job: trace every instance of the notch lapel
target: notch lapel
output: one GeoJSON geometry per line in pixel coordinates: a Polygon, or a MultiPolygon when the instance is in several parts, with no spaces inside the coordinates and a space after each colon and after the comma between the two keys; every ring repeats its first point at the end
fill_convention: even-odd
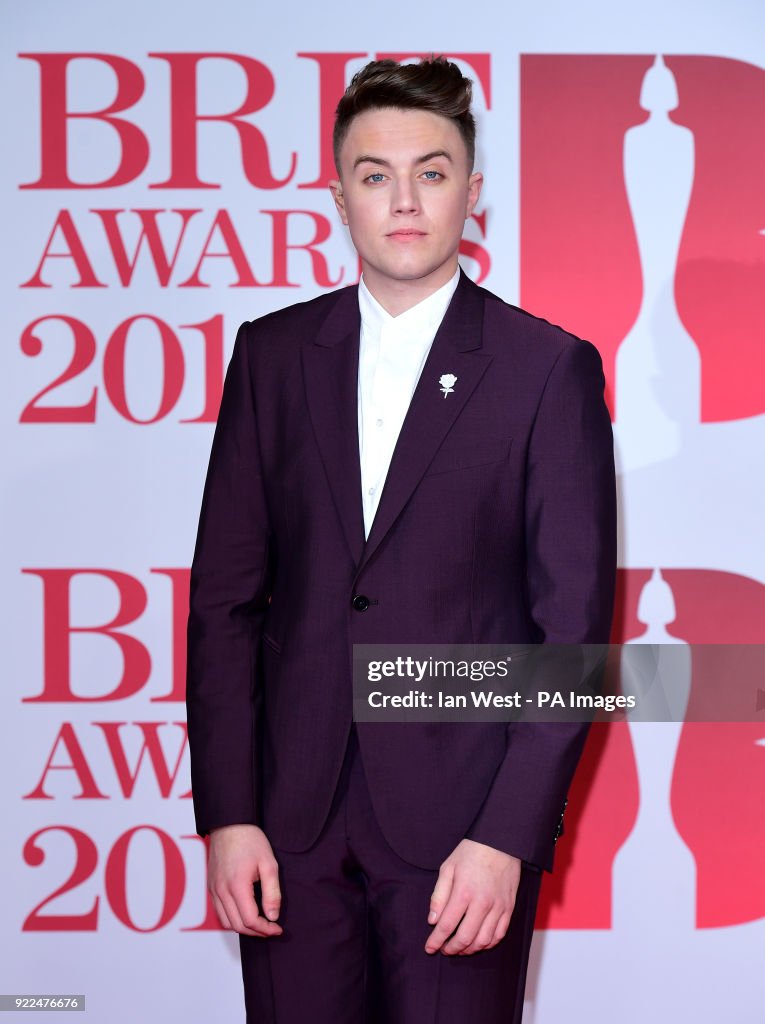
{"type": "Polygon", "coordinates": [[[483,296],[462,270],[460,281],[431,346],[398,437],[369,537],[365,544],[358,437],[358,371],[360,328],[357,288],[344,289],[314,339],[303,346],[303,370],[308,409],[328,481],[358,577],[402,511],[452,425],[488,367],[493,357],[482,350],[483,316],[483,296]],[[438,382],[444,373],[452,373],[458,378],[453,391],[445,397],[438,382]]]}
{"type": "Polygon", "coordinates": [[[360,563],[365,542],[364,533],[358,436],[358,369],[360,330],[360,317],[356,287],[349,287],[338,293],[338,300],[313,340],[302,347],[305,390],[309,414],[319,447],[326,474],[347,543],[355,565],[360,563]]]}
{"type": "MultiPolygon", "coordinates": [[[[357,578],[399,516],[446,435],[491,362],[492,356],[481,351],[483,327],[483,297],[471,280],[461,270],[460,281],[442,322],[435,336],[413,395],[395,447],[378,506],[356,575],[357,578]],[[457,378],[453,391],[445,396],[440,388],[439,379],[445,373],[453,373],[457,378]]],[[[357,483],[360,496],[360,478],[357,483]]]]}

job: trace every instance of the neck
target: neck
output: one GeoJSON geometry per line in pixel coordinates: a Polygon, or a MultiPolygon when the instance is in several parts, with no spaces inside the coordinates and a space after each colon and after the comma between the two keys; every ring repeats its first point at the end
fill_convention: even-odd
{"type": "Polygon", "coordinates": [[[436,292],[452,278],[458,267],[457,254],[434,272],[425,277],[414,280],[394,280],[378,272],[362,262],[364,282],[369,291],[390,316],[395,317],[403,313],[436,292]]]}

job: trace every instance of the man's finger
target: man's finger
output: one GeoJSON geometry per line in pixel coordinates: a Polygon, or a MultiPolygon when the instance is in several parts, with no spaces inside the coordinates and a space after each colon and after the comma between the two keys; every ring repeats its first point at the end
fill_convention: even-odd
{"type": "MultiPolygon", "coordinates": [[[[230,891],[236,906],[237,916],[246,934],[253,934],[265,937],[277,934],[281,934],[282,930],[278,924],[269,921],[261,915],[254,894],[253,883],[246,881],[234,883],[230,886],[230,891]]],[[[226,904],[227,912],[231,915],[228,904],[226,904]]]]}
{"type": "Polygon", "coordinates": [[[446,941],[441,950],[445,955],[453,955],[461,952],[472,945],[478,934],[487,916],[491,911],[493,904],[479,901],[474,899],[470,904],[454,935],[446,941]]]}
{"type": "Polygon", "coordinates": [[[435,924],[448,901],[452,890],[454,874],[454,869],[451,864],[441,866],[436,884],[431,897],[429,910],[428,921],[431,924],[435,924]]]}
{"type": "Polygon", "coordinates": [[[511,912],[505,912],[500,915],[495,931],[491,945],[495,945],[502,940],[507,932],[511,918],[511,912]]]}
{"type": "Polygon", "coordinates": [[[279,883],[278,866],[275,860],[262,863],[260,869],[262,912],[271,921],[276,921],[279,915],[281,904],[281,893],[279,883]]]}
{"type": "Polygon", "coordinates": [[[218,898],[230,923],[230,926],[235,932],[243,934],[255,934],[243,922],[237,906],[232,894],[221,890],[218,894],[218,898]]]}
{"type": "Polygon", "coordinates": [[[494,943],[493,939],[499,919],[500,913],[498,909],[493,909],[485,917],[475,937],[471,943],[459,953],[460,956],[471,955],[475,953],[491,947],[494,943]]]}
{"type": "Polygon", "coordinates": [[[213,906],[222,927],[228,930],[233,930],[231,923],[221,902],[216,893],[211,890],[210,895],[213,906]]]}
{"type": "Polygon", "coordinates": [[[468,906],[468,900],[464,897],[458,898],[452,890],[451,897],[441,912],[437,923],[426,941],[425,952],[434,953],[441,948],[446,939],[456,930],[468,906]]]}

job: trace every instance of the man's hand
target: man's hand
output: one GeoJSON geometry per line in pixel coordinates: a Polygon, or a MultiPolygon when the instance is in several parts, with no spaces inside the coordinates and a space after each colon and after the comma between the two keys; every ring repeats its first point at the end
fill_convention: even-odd
{"type": "Polygon", "coordinates": [[[265,833],[257,826],[246,824],[235,824],[214,829],[210,834],[207,884],[216,911],[223,927],[245,935],[267,937],[283,933],[281,926],[275,923],[279,913],[281,901],[278,876],[278,866],[265,833]],[[259,880],[261,884],[263,917],[255,899],[253,883],[259,880]]]}
{"type": "Polygon", "coordinates": [[[521,875],[521,860],[487,845],[464,838],[441,866],[438,878],[431,900],[428,922],[435,925],[425,945],[425,952],[433,953],[439,950],[448,955],[467,955],[495,946],[507,932],[521,875]]]}

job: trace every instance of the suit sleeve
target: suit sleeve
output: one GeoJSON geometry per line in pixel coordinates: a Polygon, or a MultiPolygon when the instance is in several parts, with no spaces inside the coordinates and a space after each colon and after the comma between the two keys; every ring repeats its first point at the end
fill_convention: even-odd
{"type": "Polygon", "coordinates": [[[250,327],[241,325],[227,371],[204,490],[190,581],[190,603],[187,634],[187,715],[193,799],[197,831],[202,837],[215,827],[237,823],[258,824],[257,763],[255,705],[260,631],[270,592],[269,523],[262,478],[248,349],[250,327]]]}
{"type": "MultiPolygon", "coordinates": [[[[603,395],[604,379],[599,352],[590,342],[576,341],[565,346],[552,367],[539,403],[529,443],[526,472],[525,525],[528,600],[531,614],[545,644],[607,644],[610,638],[616,574],[616,497],[612,426],[603,395]]],[[[508,725],[507,751],[480,811],[466,837],[496,847],[546,871],[552,868],[554,844],[561,830],[567,791],[587,737],[588,723],[516,722],[508,725]]]]}

